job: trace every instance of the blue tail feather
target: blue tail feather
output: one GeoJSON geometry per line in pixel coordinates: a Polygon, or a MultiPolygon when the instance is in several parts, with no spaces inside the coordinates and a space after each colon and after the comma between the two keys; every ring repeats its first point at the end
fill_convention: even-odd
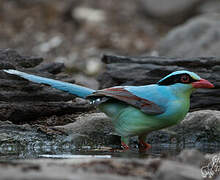
{"type": "Polygon", "coordinates": [[[7,70],[4,70],[4,72],[8,72],[7,73],[16,75],[33,82],[37,83],[50,85],[52,87],[60,90],[65,91],[71,94],[73,94],[77,96],[82,98],[86,98],[86,97],[94,92],[95,92],[95,90],[81,86],[78,85],[60,81],[47,78],[34,75],[29,74],[19,71],[11,69],[7,70]]]}

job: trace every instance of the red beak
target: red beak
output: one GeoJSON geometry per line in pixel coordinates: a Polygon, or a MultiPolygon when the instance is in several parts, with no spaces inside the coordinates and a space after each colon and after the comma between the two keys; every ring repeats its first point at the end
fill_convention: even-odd
{"type": "Polygon", "coordinates": [[[192,83],[193,88],[214,88],[214,85],[207,80],[203,79],[199,79],[201,80],[192,83]]]}

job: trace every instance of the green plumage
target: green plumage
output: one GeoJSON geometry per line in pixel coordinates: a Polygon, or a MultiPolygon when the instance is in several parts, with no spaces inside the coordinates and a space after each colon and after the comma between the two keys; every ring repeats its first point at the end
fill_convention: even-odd
{"type": "Polygon", "coordinates": [[[202,80],[196,73],[185,71],[177,71],[170,74],[162,79],[156,84],[141,86],[119,86],[96,91],[92,89],[73,84],[50,79],[33,75],[32,75],[15,70],[3,70],[7,73],[16,75],[37,83],[41,83],[50,85],[55,88],[68,92],[82,98],[86,98],[97,104],[99,109],[111,118],[117,134],[121,136],[123,149],[128,149],[129,137],[134,136],[138,136],[139,142],[139,150],[147,150],[151,146],[145,143],[146,135],[152,131],[168,127],[179,123],[185,116],[189,110],[190,104],[190,94],[197,88],[212,88],[215,86],[203,78],[202,80]]]}
{"type": "MultiPolygon", "coordinates": [[[[129,137],[133,136],[146,137],[147,134],[153,131],[168,127],[176,124],[180,122],[185,116],[189,110],[190,104],[190,95],[193,90],[192,85],[174,85],[169,91],[165,97],[171,99],[163,105],[165,109],[165,113],[160,114],[156,115],[150,115],[143,112],[139,109],[135,107],[128,104],[122,102],[114,101],[102,103],[98,106],[100,110],[108,115],[112,120],[115,128],[115,132],[122,137],[122,141],[127,144],[129,141],[129,137]]],[[[159,99],[163,99],[160,96],[159,99]]]]}

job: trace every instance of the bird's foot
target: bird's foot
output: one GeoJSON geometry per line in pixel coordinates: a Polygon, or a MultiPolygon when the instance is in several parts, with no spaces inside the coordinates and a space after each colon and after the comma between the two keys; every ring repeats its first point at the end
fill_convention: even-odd
{"type": "Polygon", "coordinates": [[[151,147],[151,145],[143,141],[139,141],[138,148],[139,148],[139,152],[144,152],[150,149],[151,147]]]}
{"type": "Polygon", "coordinates": [[[121,141],[121,145],[123,149],[123,151],[126,151],[130,149],[128,145],[126,143],[122,142],[121,141]]]}
{"type": "Polygon", "coordinates": [[[125,143],[123,142],[121,142],[121,148],[123,149],[119,149],[115,148],[117,149],[113,148],[109,151],[114,152],[124,152],[130,150],[129,146],[125,143]]]}

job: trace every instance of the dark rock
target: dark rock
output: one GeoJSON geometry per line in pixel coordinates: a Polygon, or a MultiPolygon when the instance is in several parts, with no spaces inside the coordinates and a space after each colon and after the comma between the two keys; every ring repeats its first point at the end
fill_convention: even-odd
{"type": "MultiPolygon", "coordinates": [[[[73,103],[67,102],[74,99],[74,96],[64,92],[51,88],[47,86],[34,83],[28,81],[16,76],[8,74],[0,70],[0,120],[4,121],[9,120],[15,123],[21,124],[23,123],[32,121],[40,117],[55,115],[61,116],[61,115],[87,111],[90,109],[88,103],[79,105],[79,104],[72,102],[73,103]]],[[[43,59],[35,57],[25,57],[20,55],[14,50],[7,49],[5,50],[0,50],[0,69],[8,69],[6,68],[20,69],[23,71],[28,72],[42,76],[49,77],[55,79],[57,78],[53,74],[61,72],[63,68],[63,64],[57,63],[52,63],[44,65],[39,65],[43,59]]]]}
{"type": "Polygon", "coordinates": [[[50,73],[53,74],[57,74],[63,71],[64,69],[64,64],[62,63],[53,62],[51,63],[42,63],[37,67],[34,69],[41,72],[45,72],[45,71],[50,73]]]}
{"type": "Polygon", "coordinates": [[[15,51],[16,50],[8,49],[0,49],[0,69],[12,68],[13,70],[16,67],[21,68],[21,67],[25,68],[29,68],[34,67],[39,64],[43,61],[43,58],[37,57],[32,57],[22,56],[15,51]]]}
{"type": "Polygon", "coordinates": [[[149,15],[160,20],[169,24],[177,24],[181,23],[188,18],[194,15],[195,13],[196,8],[199,6],[202,1],[200,0],[187,0],[183,1],[179,0],[172,1],[174,0],[156,0],[158,1],[152,0],[141,0],[141,2],[144,12],[149,15]]]}
{"type": "MultiPolygon", "coordinates": [[[[27,102],[1,102],[0,105],[0,119],[3,120],[9,120],[16,124],[30,123],[31,122],[41,117],[48,117],[52,115],[55,115],[60,116],[66,114],[89,111],[91,108],[87,105],[80,105],[72,103],[68,103],[63,101],[54,102],[56,99],[52,99],[52,102],[35,101],[32,99],[34,101],[27,102]]],[[[51,98],[54,95],[56,96],[56,94],[51,94],[50,93],[51,98]]]]}
{"type": "Polygon", "coordinates": [[[157,57],[150,56],[142,57],[129,57],[119,56],[103,55],[102,60],[106,65],[106,71],[98,77],[101,87],[99,88],[105,88],[113,86],[122,85],[142,85],[153,84],[157,82],[163,77],[174,71],[184,69],[197,73],[203,78],[207,79],[215,85],[215,89],[200,89],[195,92],[192,96],[191,101],[191,106],[192,110],[205,109],[220,109],[220,90],[219,92],[220,84],[220,57],[206,57],[184,58],[179,58],[157,57]]]}
{"type": "Polygon", "coordinates": [[[188,58],[192,57],[196,57],[220,56],[219,46],[220,46],[219,40],[220,38],[220,29],[219,14],[212,14],[200,16],[190,20],[184,24],[171,30],[159,43],[158,50],[160,56],[182,57],[186,57],[188,58]]]}
{"type": "Polygon", "coordinates": [[[158,170],[156,174],[155,178],[152,179],[157,180],[178,180],[200,180],[201,178],[201,173],[200,169],[193,166],[180,163],[172,161],[166,160],[167,161],[163,161],[158,170]]]}

